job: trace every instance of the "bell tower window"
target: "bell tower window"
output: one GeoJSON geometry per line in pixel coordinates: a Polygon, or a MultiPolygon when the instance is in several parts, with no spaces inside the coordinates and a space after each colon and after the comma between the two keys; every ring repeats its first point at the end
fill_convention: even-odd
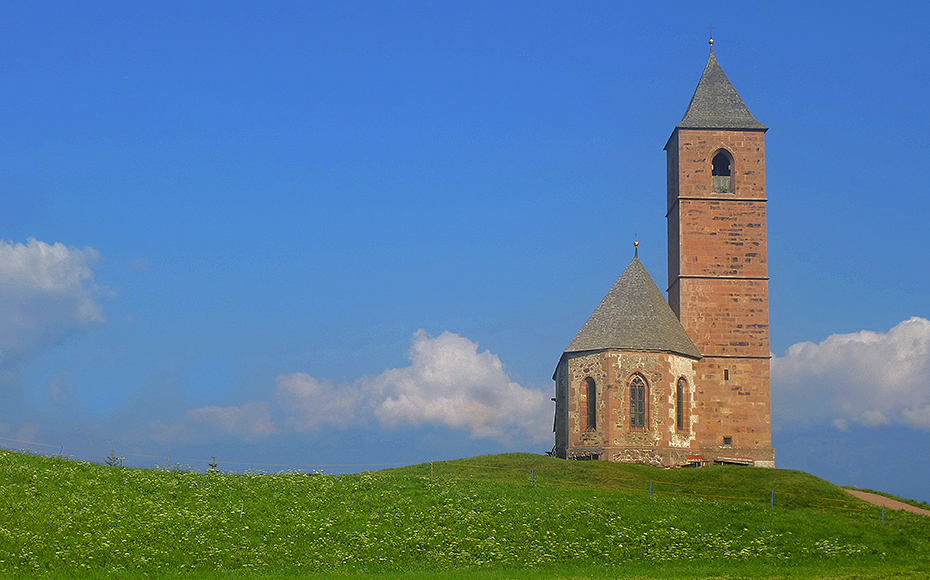
{"type": "Polygon", "coordinates": [[[713,158],[712,163],[712,180],[713,192],[722,193],[732,192],[732,157],[727,150],[719,150],[713,158]]]}

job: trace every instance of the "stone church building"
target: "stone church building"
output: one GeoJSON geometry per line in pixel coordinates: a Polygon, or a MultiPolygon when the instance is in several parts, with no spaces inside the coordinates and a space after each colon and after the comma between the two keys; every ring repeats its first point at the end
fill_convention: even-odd
{"type": "Polygon", "coordinates": [[[667,143],[668,302],[638,258],[634,258],[562,354],[555,371],[555,455],[562,458],[590,459],[672,466],[724,463],[774,467],[774,452],[771,446],[764,136],[767,128],[753,117],[715,58],[712,39],[709,59],[682,121],[675,127],[667,143]]]}

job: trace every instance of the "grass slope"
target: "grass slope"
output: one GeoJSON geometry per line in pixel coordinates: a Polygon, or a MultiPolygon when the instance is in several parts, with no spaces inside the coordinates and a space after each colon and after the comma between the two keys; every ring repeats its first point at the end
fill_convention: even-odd
{"type": "Polygon", "coordinates": [[[122,468],[0,451],[0,576],[100,577],[139,576],[202,578],[277,576],[416,578],[739,578],[930,578],[930,517],[891,511],[881,523],[879,508],[861,502],[825,481],[801,472],[730,467],[669,470],[602,462],[572,462],[525,454],[488,456],[353,475],[263,474],[210,474],[122,468]]]}

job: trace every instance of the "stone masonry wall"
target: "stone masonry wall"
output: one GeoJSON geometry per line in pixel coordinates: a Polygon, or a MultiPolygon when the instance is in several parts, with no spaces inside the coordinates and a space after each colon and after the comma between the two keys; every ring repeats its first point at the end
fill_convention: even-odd
{"type": "Polygon", "coordinates": [[[685,279],[680,282],[680,321],[703,356],[745,356],[766,357],[770,356],[769,341],[769,323],[767,293],[769,283],[765,280],[711,279],[685,279]]]}
{"type": "Polygon", "coordinates": [[[697,412],[701,415],[702,421],[698,441],[700,448],[717,453],[755,456],[753,449],[771,448],[770,404],[769,387],[769,359],[743,359],[706,357],[696,364],[697,412]],[[731,437],[732,443],[728,446],[724,446],[724,437],[731,437]]]}

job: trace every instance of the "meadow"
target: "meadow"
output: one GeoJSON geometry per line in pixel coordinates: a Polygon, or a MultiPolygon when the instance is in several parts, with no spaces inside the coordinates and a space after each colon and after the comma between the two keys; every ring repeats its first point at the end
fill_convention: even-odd
{"type": "Polygon", "coordinates": [[[860,501],[833,485],[803,472],[718,466],[695,469],[661,470],[647,466],[567,461],[527,454],[487,456],[352,475],[233,473],[137,469],[0,451],[0,576],[66,578],[476,578],[930,578],[930,517],[888,510],[881,520],[881,508],[860,501]]]}

